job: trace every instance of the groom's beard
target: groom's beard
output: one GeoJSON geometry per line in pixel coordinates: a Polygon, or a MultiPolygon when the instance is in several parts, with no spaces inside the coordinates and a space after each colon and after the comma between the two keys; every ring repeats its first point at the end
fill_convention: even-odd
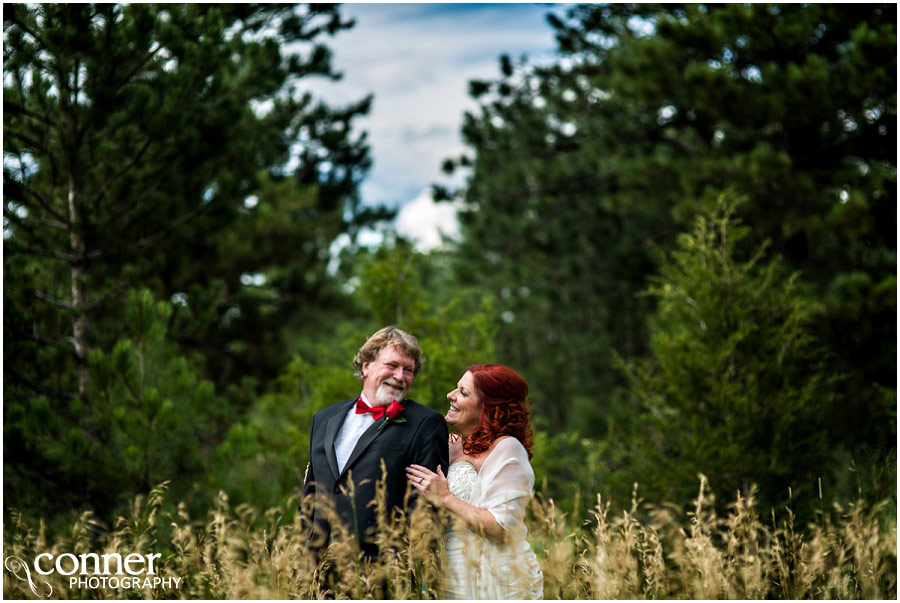
{"type": "Polygon", "coordinates": [[[402,400],[406,393],[405,385],[392,379],[387,379],[381,383],[376,391],[375,397],[378,404],[382,406],[388,405],[392,402],[402,400]]]}

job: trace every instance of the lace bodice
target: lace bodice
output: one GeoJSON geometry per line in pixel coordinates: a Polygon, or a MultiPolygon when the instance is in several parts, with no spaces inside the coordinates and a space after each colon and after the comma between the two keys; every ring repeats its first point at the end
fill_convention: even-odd
{"type": "Polygon", "coordinates": [[[470,463],[466,461],[461,461],[450,465],[447,476],[448,486],[451,494],[462,500],[471,504],[476,498],[477,490],[477,480],[478,474],[474,466],[470,463]]]}

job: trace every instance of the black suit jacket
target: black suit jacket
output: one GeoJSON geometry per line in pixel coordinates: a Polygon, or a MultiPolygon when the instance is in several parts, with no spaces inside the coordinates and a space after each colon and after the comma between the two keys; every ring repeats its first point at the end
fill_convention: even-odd
{"type": "MultiPolygon", "coordinates": [[[[386,480],[387,510],[397,507],[402,508],[407,487],[406,467],[415,463],[435,471],[439,464],[446,475],[449,466],[448,429],[442,414],[408,399],[403,401],[405,423],[389,422],[379,432],[378,428],[384,419],[377,420],[363,433],[342,472],[338,471],[334,444],[348,411],[357,402],[355,398],[319,411],[313,418],[310,441],[310,463],[303,490],[304,496],[329,497],[334,501],[336,510],[342,521],[355,532],[362,549],[370,556],[377,555],[377,549],[371,542],[372,533],[377,523],[375,507],[368,504],[375,498],[376,481],[382,479],[381,460],[385,463],[387,474],[386,480]],[[351,472],[355,491],[352,500],[348,493],[351,472]]],[[[313,512],[312,520],[328,534],[330,526],[317,505],[313,512]]]]}

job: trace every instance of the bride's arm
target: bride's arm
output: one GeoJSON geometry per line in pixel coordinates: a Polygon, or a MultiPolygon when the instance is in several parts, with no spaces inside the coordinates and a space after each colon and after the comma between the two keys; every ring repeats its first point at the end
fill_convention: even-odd
{"type": "Polygon", "coordinates": [[[426,498],[437,506],[448,511],[461,520],[472,530],[498,542],[502,542],[505,537],[505,531],[490,511],[467,503],[450,493],[447,481],[440,467],[437,474],[419,465],[412,465],[407,468],[407,477],[413,486],[423,493],[426,498]]]}
{"type": "Polygon", "coordinates": [[[477,507],[467,503],[447,492],[445,496],[437,500],[436,504],[465,522],[470,529],[498,542],[503,542],[506,533],[489,510],[477,507]]]}

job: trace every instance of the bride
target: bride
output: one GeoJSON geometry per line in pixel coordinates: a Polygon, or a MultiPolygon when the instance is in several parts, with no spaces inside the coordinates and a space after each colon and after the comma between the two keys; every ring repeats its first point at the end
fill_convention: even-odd
{"type": "Polygon", "coordinates": [[[418,464],[406,468],[409,482],[434,504],[448,511],[458,520],[447,542],[447,576],[446,597],[461,599],[538,599],[542,597],[543,577],[535,555],[526,540],[527,530],[524,524],[526,506],[532,495],[534,474],[529,462],[533,445],[526,404],[528,385],[522,377],[509,368],[495,365],[472,365],[447,396],[451,404],[445,420],[457,432],[450,437],[450,465],[446,478],[439,466],[436,473],[418,464]]]}

